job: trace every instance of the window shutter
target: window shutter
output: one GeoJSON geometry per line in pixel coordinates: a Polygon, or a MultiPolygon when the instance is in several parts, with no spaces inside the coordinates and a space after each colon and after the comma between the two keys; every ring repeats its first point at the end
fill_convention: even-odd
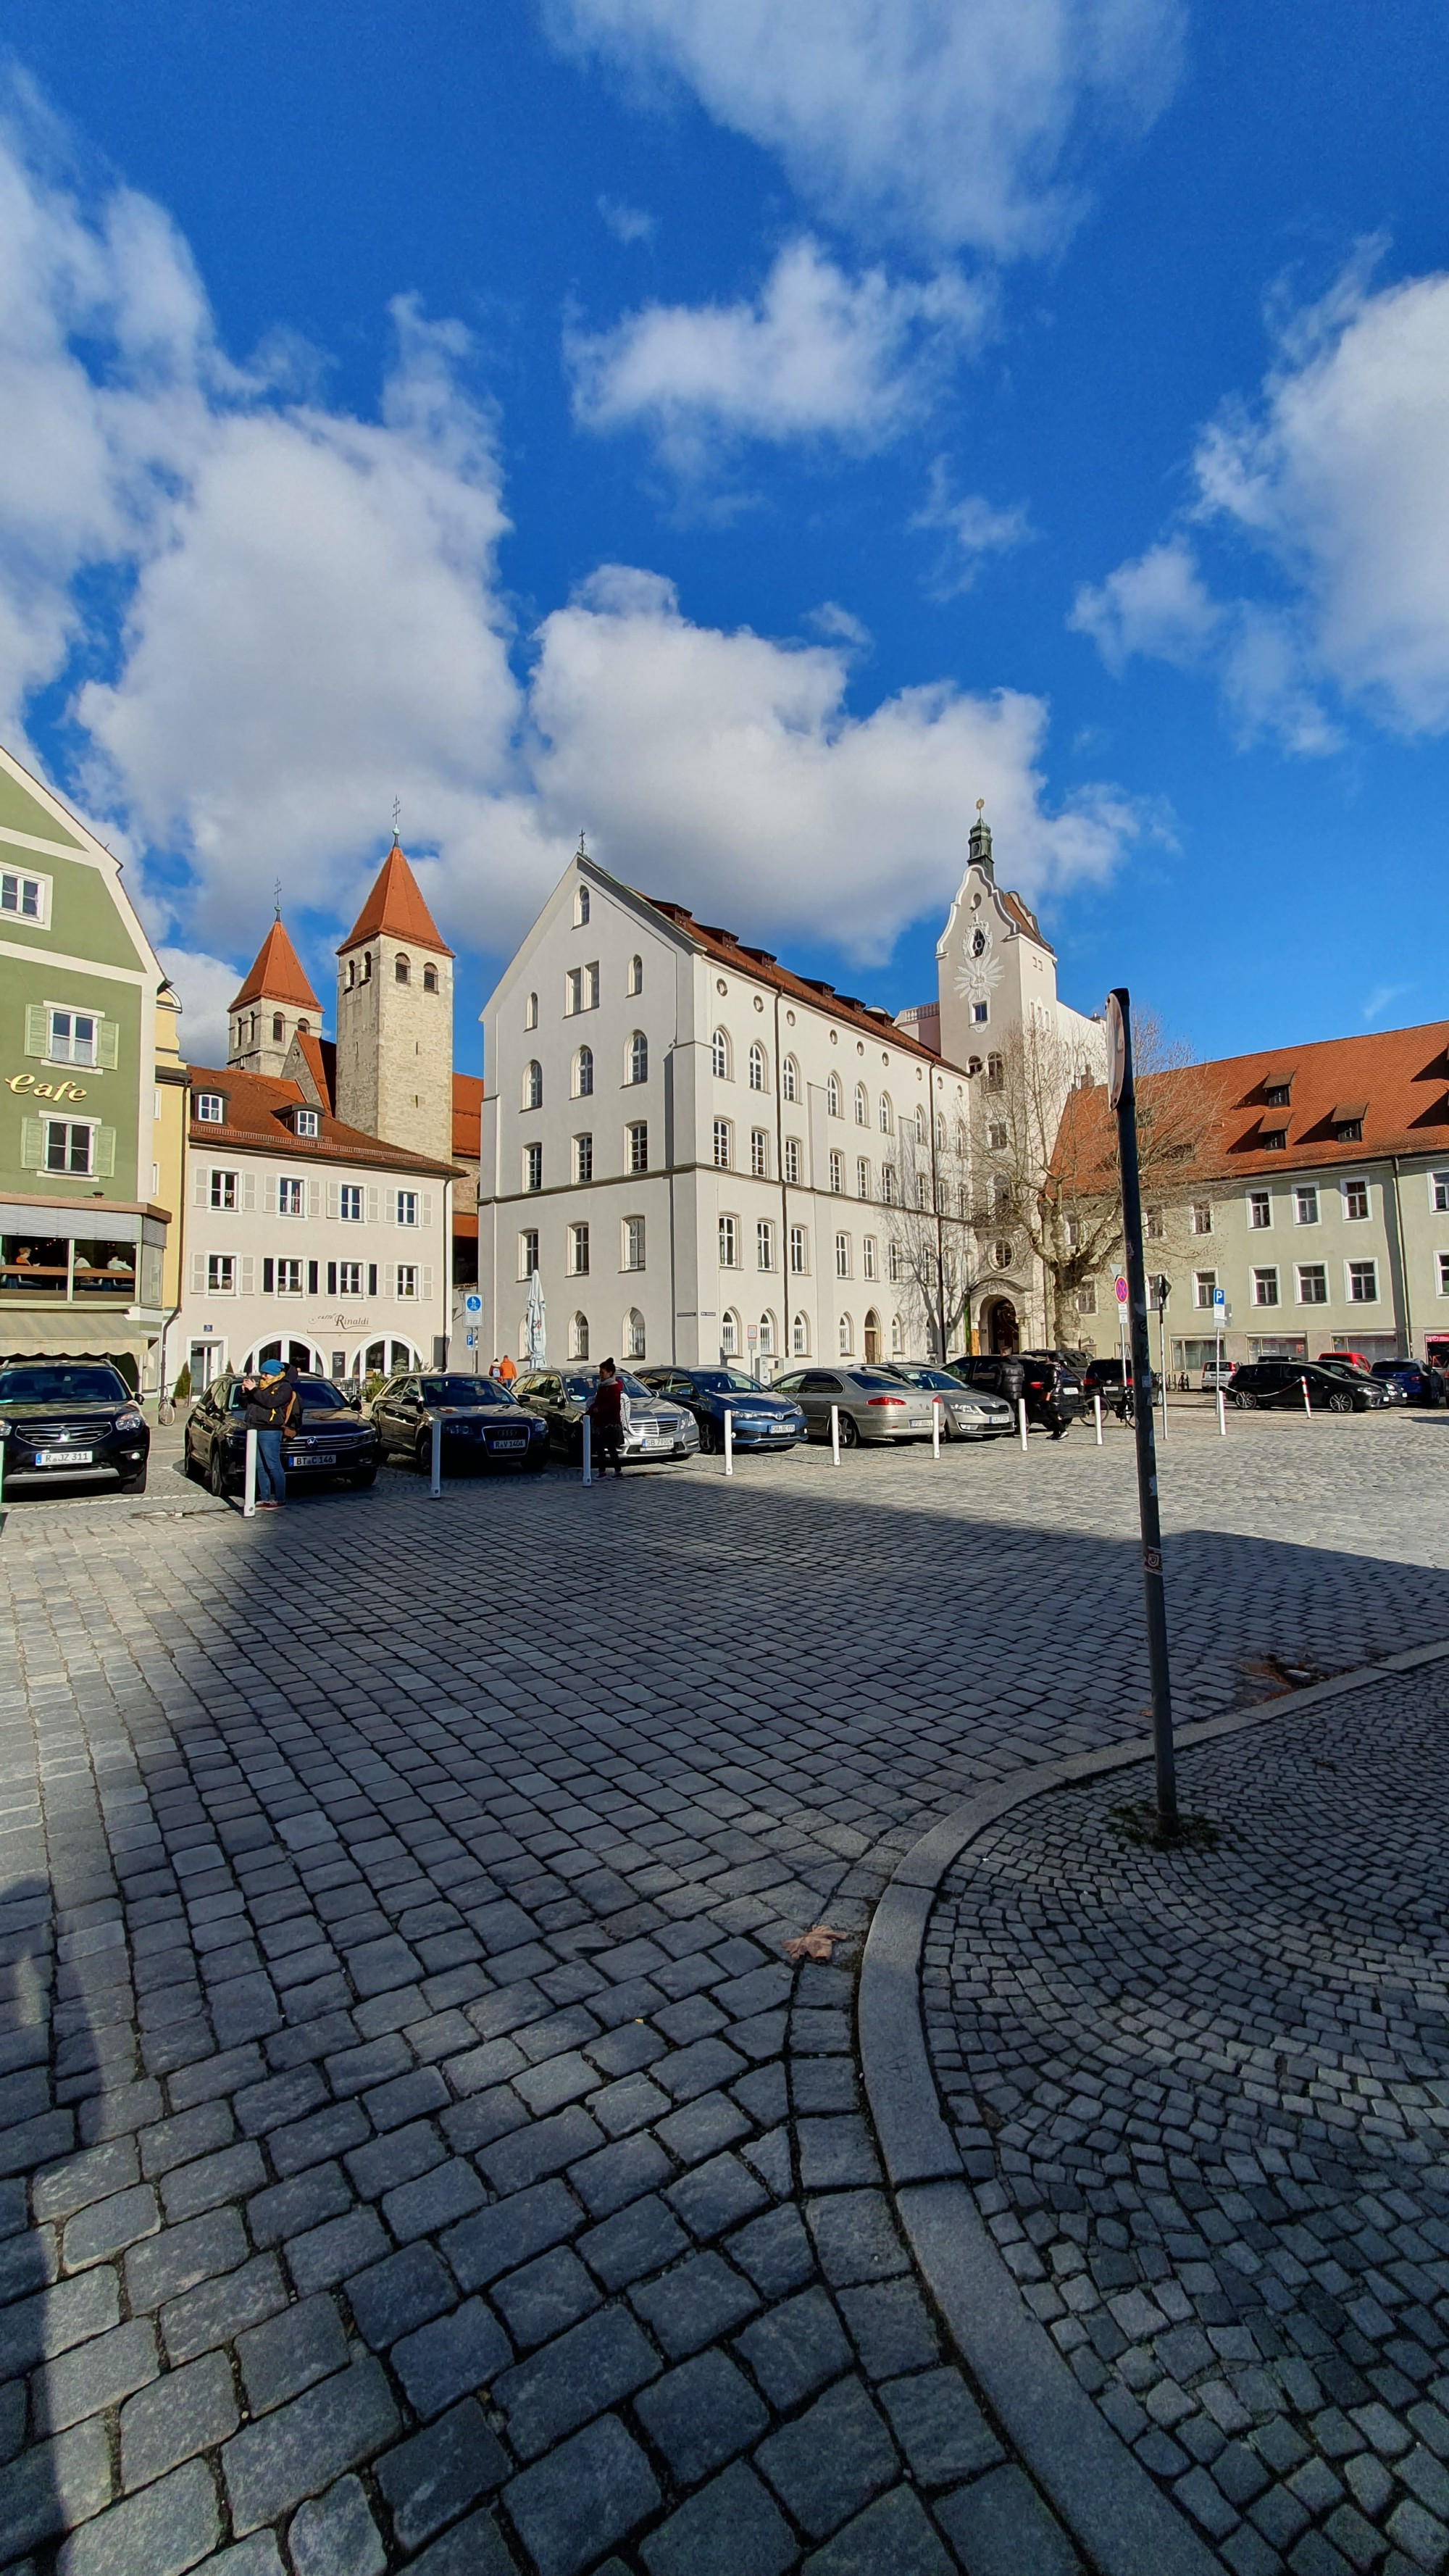
{"type": "Polygon", "coordinates": [[[315,1260],[308,1260],[308,1276],[307,1280],[308,1294],[314,1296],[318,1293],[319,1273],[319,1263],[315,1260]]]}
{"type": "Polygon", "coordinates": [[[244,1296],[249,1296],[255,1293],[255,1261],[253,1255],[245,1254],[241,1257],[239,1267],[240,1293],[244,1296]]]}
{"type": "Polygon", "coordinates": [[[433,1267],[424,1265],[421,1270],[420,1277],[421,1298],[425,1301],[431,1301],[433,1294],[433,1267]]]}
{"type": "Polygon", "coordinates": [[[40,1118],[29,1117],[22,1120],[22,1148],[21,1157],[22,1169],[39,1172],[43,1168],[45,1148],[45,1122],[40,1118]]]}
{"type": "Polygon", "coordinates": [[[26,1012],[25,1054],[43,1059],[47,1054],[49,1036],[48,1011],[44,1004],[27,1004],[26,1012]]]}
{"type": "Polygon", "coordinates": [[[102,1125],[92,1130],[92,1172],[97,1177],[111,1177],[115,1174],[116,1132],[114,1128],[102,1125]]]}
{"type": "Polygon", "coordinates": [[[109,1019],[103,1019],[99,1022],[97,1034],[97,1063],[100,1068],[114,1070],[118,1065],[120,1029],[119,1023],[109,1019]]]}
{"type": "Polygon", "coordinates": [[[366,1193],[367,1219],[369,1225],[379,1223],[381,1193],[377,1187],[369,1186],[366,1193]]]}
{"type": "Polygon", "coordinates": [[[378,1293],[378,1265],[369,1263],[367,1273],[369,1298],[375,1298],[378,1293]]]}
{"type": "Polygon", "coordinates": [[[256,1200],[256,1175],[249,1170],[243,1177],[243,1212],[255,1212],[256,1200]]]}
{"type": "Polygon", "coordinates": [[[210,1189],[210,1173],[208,1168],[198,1163],[193,1169],[193,1181],[192,1204],[199,1209],[209,1205],[210,1189]]]}
{"type": "Polygon", "coordinates": [[[191,1258],[191,1291],[194,1297],[202,1295],[206,1292],[207,1268],[207,1257],[203,1252],[193,1251],[191,1258]]]}
{"type": "Polygon", "coordinates": [[[267,1257],[262,1260],[262,1291],[265,1295],[274,1293],[274,1280],[275,1264],[273,1258],[267,1257]]]}
{"type": "Polygon", "coordinates": [[[278,1207],[278,1190],[277,1177],[273,1174],[267,1174],[264,1183],[264,1212],[270,1215],[276,1215],[278,1207]]]}
{"type": "Polygon", "coordinates": [[[332,1297],[337,1294],[338,1274],[338,1265],[334,1260],[327,1264],[326,1276],[328,1297],[332,1297]]]}
{"type": "Polygon", "coordinates": [[[433,1194],[429,1191],[423,1191],[421,1195],[420,1207],[422,1227],[430,1228],[433,1221],[433,1194]]]}
{"type": "Polygon", "coordinates": [[[309,1178],[307,1185],[307,1205],[309,1219],[315,1220],[321,1215],[321,1184],[317,1181],[309,1178]]]}
{"type": "Polygon", "coordinates": [[[326,1215],[329,1220],[338,1220],[340,1212],[339,1185],[334,1181],[327,1181],[326,1186],[326,1215]]]}

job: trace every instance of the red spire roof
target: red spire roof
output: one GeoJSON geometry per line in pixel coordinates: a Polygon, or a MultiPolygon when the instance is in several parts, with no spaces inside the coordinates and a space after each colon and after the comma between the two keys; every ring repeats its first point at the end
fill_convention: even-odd
{"type": "Polygon", "coordinates": [[[320,1012],[321,1006],[311,988],[280,917],[272,923],[245,981],[230,1006],[233,1011],[240,1006],[261,999],[297,1005],[320,1012]]]}
{"type": "Polygon", "coordinates": [[[447,957],[454,954],[442,941],[409,864],[396,838],[353,928],[339,948],[339,955],[370,938],[383,933],[447,957]]]}

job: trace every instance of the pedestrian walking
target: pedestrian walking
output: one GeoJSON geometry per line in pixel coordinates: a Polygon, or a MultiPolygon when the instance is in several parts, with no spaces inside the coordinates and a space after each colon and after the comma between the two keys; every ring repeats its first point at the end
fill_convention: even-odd
{"type": "Polygon", "coordinates": [[[244,1426],[257,1432],[258,1470],[257,1510],[279,1509],[286,1499],[283,1448],[285,1428],[297,1403],[296,1390],[289,1383],[280,1359],[272,1358],[261,1363],[260,1372],[243,1378],[244,1426]]]}
{"type": "Polygon", "coordinates": [[[515,1381],[518,1373],[510,1354],[505,1351],[499,1364],[498,1373],[500,1381],[505,1387],[511,1387],[515,1381]]]}
{"type": "Polygon", "coordinates": [[[599,1481],[603,1481],[611,1463],[617,1479],[622,1479],[622,1455],[625,1433],[625,1403],[624,1390],[613,1358],[602,1361],[594,1393],[586,1409],[593,1425],[593,1439],[597,1454],[599,1481]]]}

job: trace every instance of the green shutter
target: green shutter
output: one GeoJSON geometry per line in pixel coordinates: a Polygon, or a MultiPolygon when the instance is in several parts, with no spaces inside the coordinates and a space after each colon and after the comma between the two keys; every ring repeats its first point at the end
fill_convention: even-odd
{"type": "Polygon", "coordinates": [[[49,1015],[45,1004],[32,1003],[26,1006],[26,1023],[25,1052],[27,1056],[45,1059],[48,1050],[49,1036],[49,1015]]]}
{"type": "Polygon", "coordinates": [[[97,1064],[102,1069],[117,1070],[120,1032],[119,1023],[109,1019],[103,1019],[98,1023],[97,1040],[97,1064]]]}
{"type": "Polygon", "coordinates": [[[115,1172],[116,1132],[114,1128],[102,1125],[93,1129],[92,1154],[92,1172],[95,1177],[112,1177],[115,1172]]]}
{"type": "Polygon", "coordinates": [[[38,1172],[44,1167],[45,1144],[45,1122],[40,1118],[29,1117],[22,1120],[22,1137],[21,1164],[23,1169],[38,1172]]]}

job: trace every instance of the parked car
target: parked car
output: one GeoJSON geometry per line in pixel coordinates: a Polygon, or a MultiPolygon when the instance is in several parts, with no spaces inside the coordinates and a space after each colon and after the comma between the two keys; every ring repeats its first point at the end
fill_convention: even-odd
{"type": "Polygon", "coordinates": [[[1449,1381],[1437,1367],[1411,1358],[1393,1358],[1374,1362],[1374,1377],[1384,1384],[1397,1383],[1403,1388],[1406,1400],[1410,1404],[1427,1407],[1439,1406],[1449,1402],[1449,1381]]]}
{"type": "Polygon", "coordinates": [[[1350,1366],[1366,1376],[1372,1374],[1371,1364],[1365,1354],[1352,1350],[1331,1350],[1318,1355],[1318,1365],[1338,1364],[1350,1366]]]}
{"type": "MultiPolygon", "coordinates": [[[[517,1379],[514,1392],[520,1404],[544,1422],[551,1452],[578,1464],[582,1457],[582,1421],[598,1380],[597,1367],[570,1364],[566,1369],[534,1371],[517,1379]]],[[[662,1399],[630,1372],[620,1372],[629,1415],[623,1452],[625,1463],[677,1460],[699,1454],[699,1433],[691,1412],[662,1399]]]]}
{"type": "Polygon", "coordinates": [[[969,1385],[1000,1393],[1012,1402],[1003,1373],[1019,1369],[1018,1395],[1025,1395],[1028,1425],[1047,1429],[1053,1438],[1061,1438],[1082,1410],[1081,1379],[1061,1351],[1025,1351],[1008,1358],[997,1356],[969,1357],[953,1364],[954,1373],[969,1385]]]}
{"type": "MultiPolygon", "coordinates": [[[[283,1465],[288,1481],[344,1481],[360,1489],[375,1482],[380,1448],[378,1431],[348,1390],[324,1378],[310,1375],[297,1378],[298,1409],[283,1446],[283,1465]]],[[[188,1416],[183,1439],[183,1459],[187,1474],[218,1496],[243,1491],[245,1479],[245,1399],[240,1378],[228,1374],[206,1391],[188,1416]]]]}
{"type": "Polygon", "coordinates": [[[1306,1380],[1310,1403],[1336,1413],[1382,1409],[1388,1401],[1381,1385],[1374,1378],[1329,1369],[1308,1360],[1278,1359],[1238,1365],[1229,1390],[1236,1408],[1247,1410],[1303,1406],[1303,1387],[1306,1380]]]}
{"type": "Polygon", "coordinates": [[[660,1367],[638,1371],[641,1384],[653,1395],[686,1408],[696,1423],[701,1450],[714,1453],[723,1449],[725,1412],[731,1413],[733,1447],[778,1450],[792,1449],[808,1436],[805,1415],[793,1398],[760,1387],[743,1371],[722,1366],[660,1367]]]}
{"type": "Polygon", "coordinates": [[[1010,1435],[1016,1426],[1013,1408],[1003,1398],[979,1388],[966,1389],[954,1373],[931,1364],[891,1363],[886,1373],[933,1398],[941,1394],[942,1436],[948,1439],[979,1439],[1010,1435]]]}
{"type": "Polygon", "coordinates": [[[806,1417],[810,1438],[830,1439],[832,1405],[839,1409],[839,1439],[845,1448],[867,1443],[889,1443],[932,1436],[933,1420],[929,1397],[910,1389],[878,1367],[858,1368],[843,1364],[797,1370],[776,1382],[776,1391],[797,1398],[806,1417]]]}
{"type": "Polygon", "coordinates": [[[0,1438],[4,1490],[67,1483],[76,1479],[105,1479],[127,1493],[146,1491],[150,1433],[136,1399],[118,1370],[108,1364],[64,1359],[15,1362],[0,1368],[0,1438]]]}
{"type": "Polygon", "coordinates": [[[525,1411],[507,1389],[492,1379],[465,1374],[434,1376],[411,1372],[388,1380],[373,1400],[370,1411],[379,1435],[381,1458],[402,1457],[421,1470],[431,1470],[432,1423],[442,1423],[442,1465],[445,1470],[477,1466],[536,1471],[547,1464],[549,1446],[546,1425],[536,1416],[525,1411]]]}
{"type": "Polygon", "coordinates": [[[1406,1404],[1408,1400],[1406,1391],[1396,1378],[1376,1378],[1371,1370],[1357,1365],[1345,1354],[1325,1354],[1316,1365],[1334,1375],[1354,1383],[1375,1383],[1382,1387],[1388,1402],[1392,1404],[1406,1404]]]}
{"type": "Polygon", "coordinates": [[[964,1356],[947,1362],[948,1372],[964,1386],[995,1395],[1008,1403],[1014,1412],[1025,1386],[1025,1365],[1019,1354],[982,1354],[964,1356]]]}
{"type": "Polygon", "coordinates": [[[1230,1388],[1236,1364],[1226,1359],[1214,1359],[1204,1363],[1201,1370],[1200,1385],[1201,1391],[1212,1393],[1230,1388]]]}

